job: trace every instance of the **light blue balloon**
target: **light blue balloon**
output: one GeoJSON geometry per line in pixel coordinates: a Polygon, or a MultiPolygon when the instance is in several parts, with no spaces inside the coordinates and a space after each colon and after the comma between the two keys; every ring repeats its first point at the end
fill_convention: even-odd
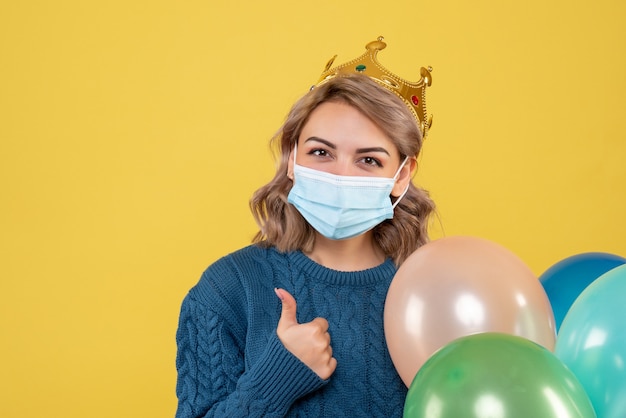
{"type": "Polygon", "coordinates": [[[626,418],[626,264],[611,270],[599,277],[582,292],[572,305],[564,319],[558,335],[554,354],[570,368],[585,389],[599,418],[626,418]]]}
{"type": "Polygon", "coordinates": [[[571,306],[576,299],[589,284],[605,273],[616,267],[626,264],[626,259],[620,256],[608,253],[598,252],[589,252],[570,256],[553,265],[538,278],[545,290],[553,310],[557,332],[560,328],[563,320],[571,306]]]}

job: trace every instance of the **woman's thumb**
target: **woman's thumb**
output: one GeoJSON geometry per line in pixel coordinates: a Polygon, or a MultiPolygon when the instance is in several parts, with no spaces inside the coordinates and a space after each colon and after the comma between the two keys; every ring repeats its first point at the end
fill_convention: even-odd
{"type": "Polygon", "coordinates": [[[278,328],[285,328],[294,325],[298,325],[296,314],[297,308],[297,304],[295,299],[290,293],[283,289],[278,289],[278,287],[275,291],[276,295],[281,299],[282,305],[282,310],[280,319],[278,324],[278,328]]]}

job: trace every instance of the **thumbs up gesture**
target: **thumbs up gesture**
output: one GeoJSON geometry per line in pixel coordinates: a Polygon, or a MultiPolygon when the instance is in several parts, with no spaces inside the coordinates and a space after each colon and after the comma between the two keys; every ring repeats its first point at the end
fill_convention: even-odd
{"type": "Polygon", "coordinates": [[[275,292],[282,302],[282,310],[277,329],[277,334],[284,347],[316,373],[322,379],[328,379],[334,371],[337,364],[336,359],[332,357],[332,348],[330,344],[330,336],[328,332],[328,322],[322,318],[316,318],[309,323],[299,324],[296,317],[297,305],[296,301],[290,293],[283,289],[276,289],[275,292]]]}

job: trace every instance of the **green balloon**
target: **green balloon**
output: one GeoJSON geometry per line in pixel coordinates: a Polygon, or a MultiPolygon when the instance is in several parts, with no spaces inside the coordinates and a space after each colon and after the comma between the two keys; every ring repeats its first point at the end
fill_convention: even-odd
{"type": "Polygon", "coordinates": [[[502,333],[490,332],[463,337],[453,341],[432,355],[421,367],[409,388],[404,407],[404,418],[595,418],[596,414],[587,394],[573,373],[549,350],[525,338],[502,333]]]}

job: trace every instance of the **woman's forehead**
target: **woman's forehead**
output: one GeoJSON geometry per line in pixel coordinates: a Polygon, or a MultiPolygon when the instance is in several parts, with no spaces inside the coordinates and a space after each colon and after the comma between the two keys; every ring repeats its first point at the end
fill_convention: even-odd
{"type": "Polygon", "coordinates": [[[318,138],[336,145],[351,146],[356,148],[365,147],[385,147],[391,149],[396,148],[395,144],[383,130],[374,122],[353,106],[342,102],[325,102],[312,111],[300,134],[299,141],[302,145],[308,138],[318,138]]]}

